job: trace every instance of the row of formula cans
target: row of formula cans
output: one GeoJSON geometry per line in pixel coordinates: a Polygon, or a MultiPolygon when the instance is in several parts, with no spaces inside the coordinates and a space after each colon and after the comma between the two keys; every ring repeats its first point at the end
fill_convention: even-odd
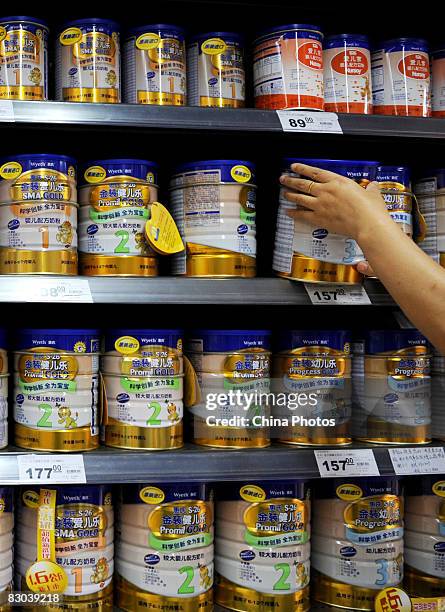
{"type": "MultiPolygon", "coordinates": [[[[356,439],[375,443],[396,444],[426,444],[433,438],[445,440],[445,420],[443,408],[445,393],[445,366],[443,356],[432,356],[427,340],[416,330],[367,331],[352,340],[350,332],[344,330],[328,331],[295,330],[272,333],[265,330],[194,330],[186,333],[173,329],[114,329],[105,334],[101,349],[99,331],[89,329],[24,329],[15,333],[12,342],[12,409],[15,445],[28,449],[75,452],[97,448],[101,439],[107,445],[122,448],[156,450],[179,448],[183,445],[184,415],[189,425],[190,439],[200,445],[224,448],[267,447],[272,438],[282,443],[302,445],[345,445],[356,439]]],[[[2,347],[0,385],[1,447],[8,444],[8,371],[6,350],[2,347]]],[[[6,337],[1,334],[1,346],[6,347],[6,337]]]]}
{"type": "MultiPolygon", "coordinates": [[[[152,230],[152,212],[159,193],[158,164],[140,159],[112,159],[91,161],[79,167],[79,179],[75,160],[63,155],[45,154],[13,155],[0,161],[0,274],[76,274],[79,266],[81,274],[113,276],[153,276],[158,274],[160,248],[152,230]]],[[[257,179],[255,165],[248,161],[232,159],[185,162],[173,171],[168,190],[169,209],[181,237],[184,249],[171,257],[172,274],[211,277],[251,277],[256,275],[256,203],[257,179]]],[[[445,170],[425,171],[413,186],[418,198],[413,195],[410,169],[403,166],[386,166],[374,161],[285,158],[282,171],[293,176],[292,163],[301,161],[339,173],[356,181],[364,187],[373,179],[379,183],[389,214],[408,236],[413,234],[413,211],[416,218],[422,213],[425,226],[423,248],[438,261],[445,250],[444,199],[445,170]]],[[[295,221],[286,214],[296,206],[285,199],[282,187],[278,208],[273,267],[278,275],[303,281],[358,282],[361,277],[354,265],[365,258],[357,243],[348,237],[329,233],[326,229],[312,226],[306,221],[295,221]]]]}
{"type": "Polygon", "coordinates": [[[16,591],[49,592],[56,597],[43,608],[58,611],[57,597],[63,598],[63,610],[113,610],[113,582],[117,607],[128,612],[144,608],[190,612],[213,609],[213,601],[237,612],[265,611],[271,608],[280,612],[304,612],[310,609],[310,599],[348,609],[373,610],[377,594],[387,587],[403,587],[410,596],[429,598],[445,595],[445,475],[400,480],[396,477],[333,479],[313,484],[303,480],[280,480],[214,485],[198,482],[125,485],[114,492],[111,486],[98,485],[21,488],[15,496],[12,488],[1,487],[0,540],[0,599],[6,611],[19,593],[10,593],[14,576],[16,591]],[[51,589],[43,586],[50,575],[52,579],[51,589]]]}
{"type": "MultiPolygon", "coordinates": [[[[443,45],[433,51],[430,58],[428,43],[420,38],[395,38],[372,46],[366,35],[342,34],[324,37],[319,26],[308,24],[290,24],[268,28],[252,44],[253,90],[256,107],[268,109],[309,109],[342,112],[429,116],[445,115],[445,51],[443,45]]],[[[244,107],[246,96],[244,50],[244,38],[239,33],[218,31],[199,34],[186,39],[185,31],[180,26],[165,24],[151,24],[136,26],[126,34],[122,53],[124,102],[141,104],[244,107]]],[[[62,101],[116,103],[121,102],[121,57],[119,24],[106,19],[81,19],[65,23],[57,33],[55,66],[56,98],[62,101]]],[[[0,18],[0,54],[4,59],[0,67],[0,99],[46,100],[48,96],[48,28],[46,23],[31,17],[0,18]]]]}

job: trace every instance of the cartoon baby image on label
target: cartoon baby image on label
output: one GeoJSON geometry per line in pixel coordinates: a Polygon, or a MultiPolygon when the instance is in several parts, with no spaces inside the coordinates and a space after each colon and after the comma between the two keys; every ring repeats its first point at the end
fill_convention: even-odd
{"type": "Polygon", "coordinates": [[[75,413],[75,419],[71,415],[71,410],[67,407],[58,407],[58,418],[59,416],[58,423],[63,424],[64,428],[69,429],[77,427],[78,412],[75,413]]]}
{"type": "Polygon", "coordinates": [[[96,584],[100,584],[102,587],[109,575],[109,565],[105,557],[101,557],[97,562],[94,568],[93,573],[90,578],[92,583],[96,584]]]}

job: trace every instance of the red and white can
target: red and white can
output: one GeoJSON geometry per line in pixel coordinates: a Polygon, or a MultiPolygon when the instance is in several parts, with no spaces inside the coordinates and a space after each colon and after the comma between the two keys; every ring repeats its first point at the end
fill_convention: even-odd
{"type": "Polygon", "coordinates": [[[432,76],[432,115],[435,117],[445,117],[445,44],[431,53],[432,76]]]}
{"type": "Polygon", "coordinates": [[[371,60],[369,42],[367,36],[351,34],[340,34],[328,37],[325,41],[323,57],[324,69],[324,110],[332,112],[368,114],[372,113],[371,60]]]}
{"type": "Polygon", "coordinates": [[[255,41],[253,56],[255,107],[263,109],[299,109],[322,110],[324,105],[323,90],[323,49],[322,44],[323,36],[318,26],[303,24],[291,24],[270,29],[265,32],[255,41]]]}

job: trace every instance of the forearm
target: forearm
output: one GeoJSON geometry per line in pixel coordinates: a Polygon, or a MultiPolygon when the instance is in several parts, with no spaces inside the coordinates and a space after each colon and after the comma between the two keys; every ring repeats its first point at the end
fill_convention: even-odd
{"type": "Polygon", "coordinates": [[[411,239],[406,236],[394,222],[382,219],[372,230],[358,237],[358,241],[370,265],[377,276],[414,325],[445,355],[445,270],[422,251],[411,239]]]}

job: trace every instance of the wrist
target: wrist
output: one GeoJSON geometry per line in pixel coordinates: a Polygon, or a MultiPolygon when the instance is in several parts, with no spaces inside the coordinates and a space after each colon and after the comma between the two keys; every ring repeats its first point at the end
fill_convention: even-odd
{"type": "Polygon", "coordinates": [[[376,211],[377,214],[372,215],[360,221],[356,234],[355,239],[361,247],[363,249],[380,241],[387,233],[395,230],[399,233],[400,229],[390,216],[386,211],[376,211]]]}

